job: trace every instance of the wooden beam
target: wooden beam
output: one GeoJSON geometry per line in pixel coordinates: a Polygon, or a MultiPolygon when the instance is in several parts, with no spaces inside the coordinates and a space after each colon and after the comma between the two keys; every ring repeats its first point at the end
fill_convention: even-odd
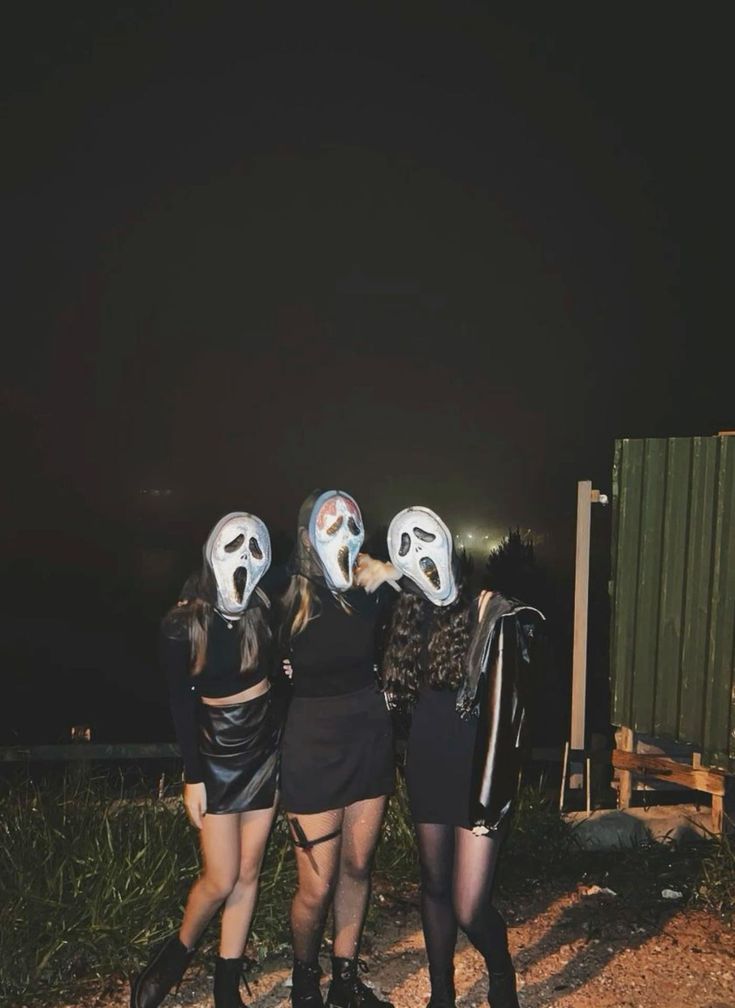
{"type": "MultiPolygon", "coordinates": [[[[626,769],[619,769],[618,807],[622,809],[630,808],[632,795],[632,775],[630,771],[626,769]]],[[[633,729],[623,726],[620,729],[620,750],[613,750],[611,761],[615,769],[615,753],[620,752],[633,754],[635,737],[633,729]]]]}
{"type": "Polygon", "coordinates": [[[612,753],[612,766],[621,771],[645,777],[664,778],[691,789],[703,791],[712,795],[725,796],[725,774],[717,770],[698,769],[665,756],[642,754],[616,749],[612,753]]]}
{"type": "MultiPolygon", "coordinates": [[[[576,537],[573,646],[571,721],[570,749],[581,750],[585,749],[585,727],[589,580],[592,489],[591,480],[578,481],[576,537]]],[[[570,781],[570,786],[581,786],[582,780],[570,781]]]]}

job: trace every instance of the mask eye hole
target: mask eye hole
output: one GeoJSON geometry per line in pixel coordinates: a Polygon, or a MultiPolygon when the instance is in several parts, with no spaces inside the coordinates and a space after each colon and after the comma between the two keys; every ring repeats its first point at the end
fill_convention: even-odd
{"type": "Polygon", "coordinates": [[[226,553],[232,553],[239,549],[242,545],[244,541],[244,535],[240,533],[237,537],[223,547],[226,553]]]}
{"type": "Polygon", "coordinates": [[[410,537],[408,533],[404,532],[401,537],[401,542],[399,550],[398,555],[402,557],[406,556],[409,551],[410,547],[410,537]]]}
{"type": "Polygon", "coordinates": [[[332,536],[340,529],[343,523],[343,516],[339,516],[334,523],[333,522],[326,530],[327,535],[332,536]]]}
{"type": "Polygon", "coordinates": [[[263,554],[256,538],[252,536],[249,541],[249,550],[251,555],[255,558],[259,560],[263,558],[263,554]]]}
{"type": "Polygon", "coordinates": [[[418,527],[414,527],[413,531],[417,538],[424,542],[429,543],[435,541],[436,535],[426,531],[418,527]]]}
{"type": "Polygon", "coordinates": [[[356,536],[360,534],[360,528],[357,522],[353,517],[348,517],[348,528],[351,533],[356,536]]]}

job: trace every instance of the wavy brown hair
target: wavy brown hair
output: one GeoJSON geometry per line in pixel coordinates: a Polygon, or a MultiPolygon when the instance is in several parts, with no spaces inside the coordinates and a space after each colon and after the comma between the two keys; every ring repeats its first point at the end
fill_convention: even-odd
{"type": "MultiPolygon", "coordinates": [[[[191,645],[191,662],[190,671],[193,676],[200,674],[206,662],[209,629],[214,618],[213,605],[197,597],[171,609],[165,618],[165,622],[183,632],[181,636],[187,637],[191,645]]],[[[269,644],[272,634],[268,623],[261,606],[246,610],[236,623],[236,632],[240,635],[241,651],[240,672],[246,672],[255,668],[259,661],[261,649],[269,644]]]]}
{"type": "Polygon", "coordinates": [[[436,607],[423,597],[404,591],[395,604],[389,629],[383,659],[382,676],[384,688],[412,700],[416,698],[420,686],[425,683],[436,688],[457,689],[463,681],[465,657],[470,638],[471,604],[463,592],[452,606],[436,607]],[[422,668],[422,651],[427,621],[426,667],[422,668]]]}

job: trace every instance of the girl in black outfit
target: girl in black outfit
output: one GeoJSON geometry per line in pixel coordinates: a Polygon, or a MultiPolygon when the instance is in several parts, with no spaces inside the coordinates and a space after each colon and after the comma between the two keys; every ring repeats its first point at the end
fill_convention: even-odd
{"type": "Polygon", "coordinates": [[[162,622],[160,642],[161,661],[168,680],[172,714],[184,764],[184,802],[191,821],[200,831],[203,870],[190,891],[179,933],[167,940],[132,984],[131,1008],[155,1008],[181,979],[193,955],[196,943],[218,907],[223,906],[219,954],[215,965],[214,998],[216,1008],[244,1008],[239,992],[244,950],[256,900],[259,873],[276,808],[279,728],[272,711],[268,675],[272,660],[268,597],[255,586],[270,564],[270,541],[266,527],[259,519],[240,511],[225,515],[212,530],[205,545],[202,573],[188,584],[187,600],[170,611],[162,622]]]}
{"type": "Polygon", "coordinates": [[[290,585],[285,595],[282,636],[294,687],[282,742],[282,804],[289,822],[297,859],[298,883],[291,910],[294,957],[292,1000],[294,1008],[322,1006],[318,955],[329,904],[333,904],[334,928],[332,975],[326,1003],[333,1008],[393,1008],[379,999],[358,977],[358,951],[369,899],[371,865],[394,776],[391,720],[375,675],[375,638],[382,611],[382,593],[371,595],[353,588],[353,571],[364,534],[360,509],[349,495],[340,491],[312,492],[300,509],[290,585]]]}
{"type": "MultiPolygon", "coordinates": [[[[505,922],[491,901],[495,872],[517,778],[517,753],[523,719],[514,660],[506,657],[505,672],[497,642],[501,620],[527,610],[487,591],[472,601],[461,584],[450,532],[440,518],[427,508],[413,507],[397,514],[387,533],[391,564],[366,559],[362,582],[370,591],[387,578],[399,580],[403,592],[395,607],[383,661],[383,682],[396,703],[411,714],[406,763],[406,782],[418,843],[421,872],[421,910],[431,985],[429,1008],[455,1008],[453,956],[459,926],[486,961],[490,979],[488,997],[491,1008],[519,1008],[505,922]]],[[[505,650],[512,653],[510,630],[505,650]]]]}

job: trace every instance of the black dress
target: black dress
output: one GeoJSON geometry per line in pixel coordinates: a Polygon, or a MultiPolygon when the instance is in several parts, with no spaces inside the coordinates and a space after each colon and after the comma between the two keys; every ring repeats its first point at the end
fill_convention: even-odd
{"type": "Polygon", "coordinates": [[[394,765],[392,725],[385,699],[376,682],[376,638],[389,597],[384,590],[371,595],[357,589],[336,597],[326,588],[316,586],[317,612],[304,629],[291,640],[289,656],[293,669],[293,692],[283,733],[281,759],[281,802],[287,813],[312,814],[346,806],[361,800],[391,794],[394,788],[394,765]]]}
{"type": "Polygon", "coordinates": [[[445,824],[471,828],[470,818],[472,769],[478,725],[477,717],[462,719],[456,711],[457,690],[439,689],[423,685],[413,708],[406,756],[406,781],[412,817],[415,822],[445,824]]]}

